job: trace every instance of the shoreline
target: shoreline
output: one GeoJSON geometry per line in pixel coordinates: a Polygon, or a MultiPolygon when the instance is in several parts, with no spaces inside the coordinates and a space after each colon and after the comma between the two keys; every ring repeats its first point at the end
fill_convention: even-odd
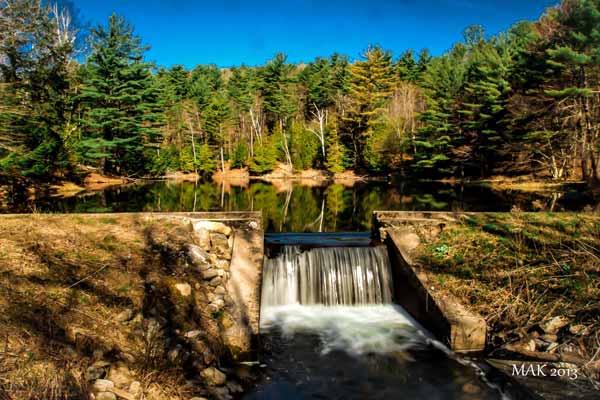
{"type": "MultiPolygon", "coordinates": [[[[146,177],[136,178],[104,175],[94,171],[90,173],[79,183],[69,180],[60,181],[53,183],[27,187],[28,197],[35,197],[37,193],[48,190],[50,197],[63,198],[68,198],[87,193],[93,193],[116,187],[123,187],[135,184],[166,181],[167,182],[190,182],[209,181],[229,187],[234,186],[246,187],[253,182],[265,182],[279,187],[286,188],[291,185],[314,187],[326,186],[332,184],[339,184],[352,188],[356,183],[407,180],[424,183],[438,183],[448,185],[459,185],[484,187],[496,191],[516,191],[526,193],[539,192],[546,193],[566,190],[575,186],[580,187],[584,190],[597,190],[597,186],[581,180],[575,180],[557,181],[545,179],[525,177],[512,178],[500,176],[487,179],[458,179],[454,178],[432,179],[413,179],[393,174],[381,175],[356,173],[352,170],[348,170],[341,173],[334,173],[324,170],[313,169],[297,171],[291,171],[280,166],[272,172],[261,175],[251,175],[247,169],[226,169],[225,173],[218,171],[209,176],[204,177],[196,173],[174,172],[158,177],[146,177]]],[[[0,185],[0,199],[5,190],[0,185]]]]}

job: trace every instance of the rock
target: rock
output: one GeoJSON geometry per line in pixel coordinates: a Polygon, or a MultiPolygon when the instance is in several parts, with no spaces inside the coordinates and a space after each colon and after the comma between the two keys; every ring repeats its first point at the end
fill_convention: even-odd
{"type": "Polygon", "coordinates": [[[203,397],[197,397],[197,396],[190,399],[191,400],[208,400],[207,398],[203,397]]]}
{"type": "Polygon", "coordinates": [[[114,393],[110,392],[100,392],[95,395],[95,400],[117,400],[117,396],[114,393]]]}
{"type": "Polygon", "coordinates": [[[186,283],[178,283],[180,284],[175,284],[175,287],[183,297],[187,297],[191,295],[192,289],[190,285],[186,283]]]}
{"type": "Polygon", "coordinates": [[[191,339],[195,338],[201,335],[202,333],[201,331],[197,330],[194,330],[186,332],[184,336],[191,339]]]}
{"type": "Polygon", "coordinates": [[[546,342],[549,343],[557,342],[558,338],[557,335],[553,334],[544,334],[540,336],[540,340],[541,339],[546,342]]]}
{"type": "Polygon", "coordinates": [[[209,269],[202,272],[202,278],[206,280],[209,280],[219,275],[219,270],[215,269],[209,269]]]}
{"type": "Polygon", "coordinates": [[[224,300],[220,299],[216,299],[210,304],[213,304],[221,309],[222,308],[226,305],[225,304],[224,300]]]}
{"type": "Polygon", "coordinates": [[[534,340],[535,339],[524,339],[514,343],[510,343],[504,346],[507,350],[516,352],[527,351],[531,352],[536,350],[536,344],[534,340]]]}
{"type": "Polygon", "coordinates": [[[569,323],[569,321],[566,317],[562,316],[556,316],[547,321],[540,324],[541,329],[548,334],[556,334],[558,331],[569,323]]]}
{"type": "Polygon", "coordinates": [[[136,400],[136,396],[135,396],[127,391],[125,390],[115,388],[114,390],[113,388],[113,392],[119,399],[130,400],[136,400]]]}
{"type": "Polygon", "coordinates": [[[129,364],[129,365],[133,365],[136,361],[135,357],[130,353],[124,352],[119,352],[118,355],[119,359],[129,364]]]}
{"type": "Polygon", "coordinates": [[[142,395],[142,391],[143,392],[141,383],[138,381],[133,381],[129,387],[128,392],[130,393],[135,397],[139,397],[142,395]]]}
{"type": "Polygon", "coordinates": [[[222,282],[222,278],[218,276],[217,276],[210,280],[209,285],[215,287],[221,284],[222,282]]]}
{"type": "Polygon", "coordinates": [[[589,335],[590,331],[588,327],[584,325],[580,324],[576,325],[573,325],[569,327],[569,331],[571,334],[585,336],[589,335]]]}
{"type": "Polygon", "coordinates": [[[258,223],[255,221],[251,221],[248,223],[248,227],[252,230],[254,230],[258,229],[258,223]]]}
{"type": "Polygon", "coordinates": [[[215,263],[217,268],[227,271],[229,271],[230,267],[230,263],[228,260],[222,259],[217,259],[215,263]]]}
{"type": "Polygon", "coordinates": [[[132,320],[135,315],[135,313],[133,309],[129,308],[124,310],[115,317],[115,321],[123,323],[132,320]]]}
{"type": "Polygon", "coordinates": [[[224,255],[230,252],[228,237],[220,233],[211,233],[210,235],[212,247],[218,254],[222,254],[224,255]]]}
{"type": "Polygon", "coordinates": [[[209,251],[211,246],[210,241],[210,231],[204,228],[200,227],[198,229],[194,229],[194,231],[193,236],[195,240],[199,247],[206,251],[209,251]]]}
{"type": "Polygon", "coordinates": [[[210,303],[207,307],[207,311],[212,314],[216,313],[220,311],[220,309],[217,305],[210,303]]]}
{"type": "Polygon", "coordinates": [[[123,389],[129,387],[134,380],[129,369],[125,364],[121,362],[116,362],[111,368],[108,374],[108,379],[114,383],[115,387],[123,389]]]}
{"type": "Polygon", "coordinates": [[[106,392],[110,390],[114,389],[115,385],[113,384],[115,383],[110,380],[104,379],[97,379],[92,386],[92,391],[95,393],[106,392]]]}
{"type": "Polygon", "coordinates": [[[213,221],[198,221],[193,223],[193,227],[196,232],[202,230],[200,229],[205,229],[212,232],[216,232],[226,236],[230,235],[232,231],[230,227],[222,223],[213,221]]]}
{"type": "Polygon", "coordinates": [[[217,369],[213,367],[209,367],[201,371],[200,375],[205,382],[209,385],[214,386],[221,386],[225,384],[226,380],[226,375],[217,369]]]}
{"type": "Polygon", "coordinates": [[[547,346],[546,351],[551,353],[555,352],[555,351],[559,346],[560,345],[556,342],[552,342],[554,343],[551,343],[547,346]]]}
{"type": "Polygon", "coordinates": [[[221,285],[219,285],[215,288],[214,292],[215,294],[219,294],[224,295],[226,293],[226,289],[221,285]]]}
{"type": "Polygon", "coordinates": [[[87,381],[91,381],[100,380],[106,375],[107,370],[110,365],[110,363],[103,361],[97,361],[87,368],[85,375],[87,381]]]}
{"type": "MultiPolygon", "coordinates": [[[[197,245],[189,244],[187,250],[191,262],[195,265],[199,267],[206,265],[210,265],[211,261],[210,255],[206,251],[197,245]]],[[[209,238],[210,241],[210,235],[209,238]]]]}

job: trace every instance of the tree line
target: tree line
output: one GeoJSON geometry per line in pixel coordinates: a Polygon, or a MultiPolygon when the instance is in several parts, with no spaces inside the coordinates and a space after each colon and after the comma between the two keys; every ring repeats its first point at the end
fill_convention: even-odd
{"type": "Polygon", "coordinates": [[[297,169],[319,168],[335,173],[350,169],[368,173],[394,173],[420,177],[474,177],[536,175],[556,179],[598,180],[600,145],[600,0],[565,0],[545,12],[536,22],[523,21],[494,36],[486,36],[481,25],[466,28],[463,40],[453,45],[445,54],[433,58],[426,49],[417,54],[409,49],[397,57],[379,46],[370,46],[355,61],[340,53],[294,65],[281,53],[261,66],[220,67],[202,64],[190,70],[180,65],[160,68],[145,59],[147,47],[124,17],[113,14],[106,23],[90,29],[84,62],[78,51],[78,31],[69,12],[37,0],[0,0],[0,173],[6,179],[39,181],[77,177],[83,165],[95,167],[104,173],[131,176],[159,176],[172,171],[196,172],[205,176],[219,169],[247,167],[253,174],[264,174],[283,162],[297,169]]]}

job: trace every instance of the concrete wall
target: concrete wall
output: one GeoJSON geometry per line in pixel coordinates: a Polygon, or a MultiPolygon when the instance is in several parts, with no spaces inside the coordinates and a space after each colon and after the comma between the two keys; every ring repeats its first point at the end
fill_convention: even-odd
{"type": "Polygon", "coordinates": [[[459,219],[462,214],[426,212],[405,212],[375,211],[374,216],[374,235],[387,245],[393,272],[395,301],[403,307],[441,341],[445,343],[453,350],[459,352],[476,352],[485,350],[487,327],[484,319],[479,315],[469,311],[453,296],[436,292],[423,266],[418,264],[413,258],[413,252],[420,244],[423,236],[434,236],[440,233],[446,225],[459,219]]]}

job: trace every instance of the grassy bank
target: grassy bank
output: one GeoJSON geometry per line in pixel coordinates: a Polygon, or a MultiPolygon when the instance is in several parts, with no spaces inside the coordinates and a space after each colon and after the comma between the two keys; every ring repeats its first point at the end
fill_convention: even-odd
{"type": "Polygon", "coordinates": [[[205,297],[211,288],[188,263],[184,253],[193,239],[190,229],[182,223],[146,219],[139,215],[26,215],[1,217],[0,222],[0,399],[58,399],[87,398],[97,379],[105,376],[128,393],[130,399],[188,399],[194,396],[209,396],[197,374],[227,355],[223,335],[227,322],[227,310],[216,312],[206,305],[205,297]]]}
{"type": "Polygon", "coordinates": [[[581,358],[590,373],[597,376],[600,362],[600,216],[594,214],[556,213],[516,213],[467,215],[456,223],[449,223],[438,236],[428,238],[417,249],[416,257],[426,270],[437,291],[450,293],[470,308],[484,316],[491,329],[491,346],[516,349],[526,347],[531,351],[542,351],[554,354],[568,354],[581,358]],[[546,326],[553,320],[555,333],[544,336],[550,329],[546,326]]]}

